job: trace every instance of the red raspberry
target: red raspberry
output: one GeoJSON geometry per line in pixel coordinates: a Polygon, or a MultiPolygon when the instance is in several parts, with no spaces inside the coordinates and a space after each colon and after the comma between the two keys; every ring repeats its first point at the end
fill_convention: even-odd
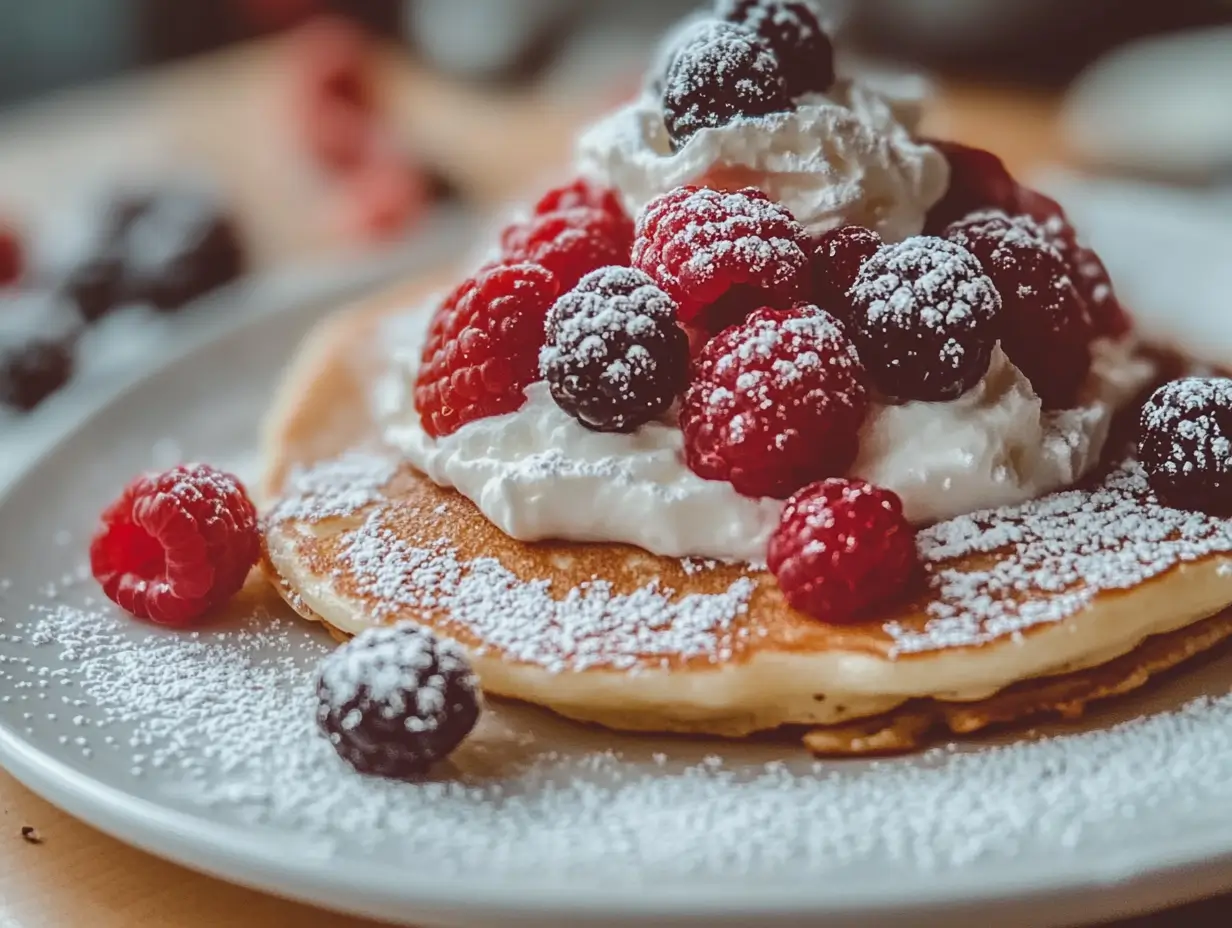
{"type": "Polygon", "coordinates": [[[879,235],[872,230],[852,225],[829,231],[819,238],[814,249],[812,262],[815,303],[842,320],[850,318],[852,308],[849,293],[865,263],[879,251],[883,243],[879,235]]]}
{"type": "Polygon", "coordinates": [[[1009,213],[1017,212],[1016,208],[1019,186],[997,156],[987,151],[953,142],[928,139],[927,142],[937,148],[946,158],[949,164],[951,174],[948,192],[929,212],[926,223],[926,232],[939,235],[950,224],[974,212],[989,209],[1001,209],[1009,213]]]}
{"type": "Polygon", "coordinates": [[[598,208],[579,206],[533,216],[529,221],[512,225],[503,231],[501,241],[504,258],[510,262],[528,262],[538,264],[550,271],[559,281],[562,291],[570,290],[587,274],[602,267],[628,265],[632,243],[631,227],[623,216],[616,217],[598,208]]]}
{"type": "Polygon", "coordinates": [[[376,106],[376,93],[370,69],[369,41],[366,35],[348,20],[334,17],[321,17],[298,30],[293,42],[294,107],[304,145],[315,159],[331,170],[349,170],[362,161],[376,106]]]}
{"type": "Polygon", "coordinates": [[[425,431],[434,437],[449,435],[470,421],[516,411],[525,402],[524,389],[539,378],[539,353],[545,341],[545,319],[559,292],[557,279],[539,265],[524,263],[487,268],[455,289],[440,306],[430,326],[415,387],[415,404],[425,431]]]}
{"type": "Polygon", "coordinates": [[[748,310],[764,306],[785,309],[805,299],[811,283],[808,236],[788,211],[753,187],[733,193],[685,185],[650,201],[639,218],[633,252],[633,265],[649,274],[677,302],[681,321],[689,322],[729,293],[748,310]]]}
{"type": "Polygon", "coordinates": [[[633,224],[626,211],[616,190],[595,184],[584,178],[578,178],[570,183],[550,190],[536,203],[533,213],[538,216],[580,207],[587,207],[599,210],[627,225],[627,236],[631,243],[633,236],[633,224]]]}
{"type": "Polygon", "coordinates": [[[242,587],[260,552],[256,510],[239,480],[207,465],[183,465],[161,475],[138,477],[104,512],[90,548],[91,570],[108,597],[133,615],[167,625],[184,625],[230,599],[242,587]]]}
{"type": "Polygon", "coordinates": [[[790,605],[817,620],[839,623],[857,618],[892,602],[906,591],[917,571],[918,560],[914,529],[904,518],[901,500],[896,494],[858,480],[830,479],[808,486],[787,502],[779,526],[769,541],[768,564],[790,605]]]}
{"type": "Polygon", "coordinates": [[[1047,409],[1072,406],[1090,370],[1092,330],[1084,301],[1076,289],[1064,258],[1046,239],[1047,233],[1028,216],[1009,218],[1000,213],[978,213],[952,225],[946,232],[947,238],[973,251],[1002,296],[1003,310],[999,321],[1003,351],[1031,382],[1047,409]]]}
{"type": "Polygon", "coordinates": [[[858,434],[867,410],[867,398],[858,356],[835,318],[815,307],[804,305],[785,311],[760,309],[742,324],[727,329],[707,343],[694,363],[691,384],[683,400],[680,418],[688,467],[706,479],[730,481],[737,491],[746,496],[785,498],[809,481],[844,472],[854,460],[858,449],[858,434]]]}
{"type": "Polygon", "coordinates": [[[340,188],[339,223],[345,235],[360,241],[386,241],[400,237],[414,221],[427,210],[430,193],[425,176],[406,155],[383,146],[374,148],[370,156],[364,158],[344,180],[340,188]]]}
{"type": "Polygon", "coordinates": [[[0,287],[11,285],[17,282],[22,274],[24,261],[21,240],[15,229],[0,222],[0,287]]]}

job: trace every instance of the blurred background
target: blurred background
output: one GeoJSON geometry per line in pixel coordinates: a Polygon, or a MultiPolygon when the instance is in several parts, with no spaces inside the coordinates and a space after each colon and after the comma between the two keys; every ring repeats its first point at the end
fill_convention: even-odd
{"type": "MultiPolygon", "coordinates": [[[[25,413],[69,384],[86,393],[184,329],[205,327],[213,313],[198,299],[237,278],[400,254],[456,234],[455,254],[474,236],[456,232],[559,180],[567,169],[571,136],[580,125],[636,92],[660,32],[699,3],[677,0],[0,0],[0,434],[21,426],[25,413]]],[[[1226,312],[1232,232],[1232,0],[818,0],[848,67],[923,71],[934,92],[925,131],[995,150],[1015,172],[1059,195],[1137,305],[1176,303],[1176,280],[1185,280],[1199,320],[1226,312]]]]}

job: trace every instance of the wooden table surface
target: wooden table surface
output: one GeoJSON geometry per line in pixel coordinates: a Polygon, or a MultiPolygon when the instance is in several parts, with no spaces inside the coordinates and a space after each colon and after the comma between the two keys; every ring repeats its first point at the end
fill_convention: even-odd
{"type": "MultiPolygon", "coordinates": [[[[33,217],[65,194],[67,178],[88,182],[109,172],[160,171],[167,163],[205,167],[231,195],[254,244],[258,266],[271,266],[346,247],[325,221],[332,204],[330,189],[299,157],[285,117],[285,71],[280,47],[264,46],[239,49],[117,85],[81,93],[7,117],[0,127],[0,204],[33,217]]],[[[0,928],[50,928],[85,925],[95,928],[187,928],[297,926],[304,928],[358,928],[375,923],[324,913],[210,879],[128,847],[66,816],[0,772],[0,928]],[[34,826],[42,840],[38,845],[22,839],[21,828],[34,826]]],[[[393,55],[382,66],[391,109],[416,150],[448,171],[480,207],[492,206],[538,184],[567,158],[570,130],[587,115],[586,107],[547,106],[534,97],[518,94],[491,95],[444,85],[393,55]]],[[[1054,127],[1055,101],[986,89],[944,88],[931,129],[935,134],[979,142],[1004,154],[1012,168],[1021,171],[1064,156],[1054,127]]],[[[1120,928],[1172,928],[1226,925],[1232,920],[1232,901],[1222,900],[1121,924],[1120,928]]]]}

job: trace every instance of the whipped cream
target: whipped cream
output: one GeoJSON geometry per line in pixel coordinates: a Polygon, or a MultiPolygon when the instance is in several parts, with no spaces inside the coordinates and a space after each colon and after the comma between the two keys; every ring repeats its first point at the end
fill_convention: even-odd
{"type": "MultiPolygon", "coordinates": [[[[456,488],[507,535],[526,541],[553,539],[632,544],[661,556],[694,557],[763,564],[769,538],[779,522],[783,502],[741,496],[726,482],[705,480],[692,472],[684,460],[682,432],[671,419],[649,423],[633,434],[599,433],[585,428],[556,405],[545,382],[532,383],[518,412],[471,422],[450,435],[433,439],[422,428],[410,397],[419,351],[414,343],[398,351],[375,403],[386,441],[438,484],[456,488]]],[[[909,520],[925,524],[981,509],[1022,502],[1077,481],[1098,462],[1115,411],[1152,378],[1152,365],[1135,357],[1130,343],[1097,343],[1096,361],[1078,408],[1045,414],[1025,377],[997,348],[986,378],[954,402],[872,406],[863,431],[860,457],[851,473],[899,494],[909,520]]],[[[423,326],[429,314],[416,313],[423,326]]]]}
{"type": "Polygon", "coordinates": [[[595,124],[578,139],[577,162],[581,174],[620,191],[627,209],[634,216],[653,198],[683,184],[698,184],[730,190],[754,185],[791,211],[812,236],[853,222],[876,230],[890,243],[921,233],[927,212],[944,194],[950,181],[947,161],[937,150],[912,138],[920,110],[862,82],[841,79],[827,95],[810,94],[797,100],[793,110],[700,130],[678,151],[672,152],[659,99],[649,92],[595,124]]]}

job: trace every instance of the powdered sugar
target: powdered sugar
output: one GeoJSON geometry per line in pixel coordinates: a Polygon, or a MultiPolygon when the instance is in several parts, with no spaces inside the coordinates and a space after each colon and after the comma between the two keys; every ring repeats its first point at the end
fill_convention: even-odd
{"type": "Polygon", "coordinates": [[[347,516],[380,499],[379,491],[396,473],[396,463],[389,456],[357,451],[353,451],[331,461],[308,468],[298,468],[289,476],[283,496],[267,517],[272,522],[299,519],[316,521],[347,516]]]}

